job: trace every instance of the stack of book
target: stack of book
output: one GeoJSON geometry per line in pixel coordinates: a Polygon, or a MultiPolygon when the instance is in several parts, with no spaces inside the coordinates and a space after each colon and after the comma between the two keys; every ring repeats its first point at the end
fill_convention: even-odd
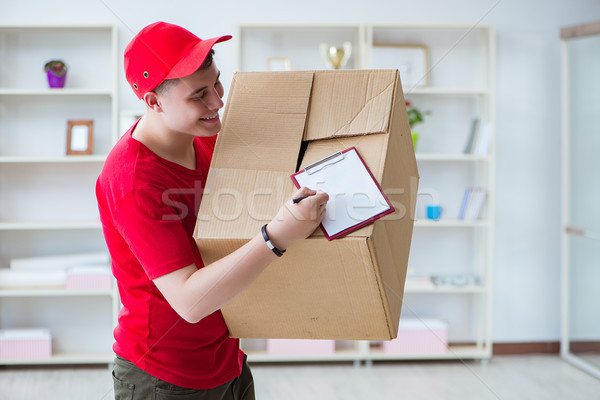
{"type": "Polygon", "coordinates": [[[480,219],[482,215],[483,208],[487,194],[486,190],[480,187],[468,187],[465,191],[461,205],[458,217],[459,220],[464,220],[468,221],[480,219]]]}

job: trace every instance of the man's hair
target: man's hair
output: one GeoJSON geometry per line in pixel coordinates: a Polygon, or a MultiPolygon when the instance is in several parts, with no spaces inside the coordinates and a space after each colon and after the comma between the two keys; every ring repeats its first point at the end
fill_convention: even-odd
{"type": "MultiPolygon", "coordinates": [[[[177,78],[173,79],[167,79],[160,83],[153,91],[159,94],[163,94],[179,79],[177,78]]],[[[215,52],[212,48],[207,55],[204,61],[198,70],[202,70],[207,69],[212,65],[213,61],[213,57],[215,52]]]]}

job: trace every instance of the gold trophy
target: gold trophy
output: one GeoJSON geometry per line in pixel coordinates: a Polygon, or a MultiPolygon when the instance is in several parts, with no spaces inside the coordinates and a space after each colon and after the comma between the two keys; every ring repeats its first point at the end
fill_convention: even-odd
{"type": "Polygon", "coordinates": [[[348,60],[351,54],[352,50],[352,43],[347,41],[343,43],[341,48],[336,47],[327,45],[326,43],[321,43],[320,48],[321,54],[324,60],[334,69],[339,69],[344,67],[348,60]]]}

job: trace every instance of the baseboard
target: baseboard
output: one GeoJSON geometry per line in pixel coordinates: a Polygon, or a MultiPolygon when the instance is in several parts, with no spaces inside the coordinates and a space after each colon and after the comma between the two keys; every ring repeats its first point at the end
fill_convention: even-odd
{"type": "Polygon", "coordinates": [[[570,349],[572,353],[600,353],[600,341],[572,341],[570,344],[570,349]]]}
{"type": "Polygon", "coordinates": [[[498,343],[493,343],[493,355],[507,355],[530,354],[560,354],[560,341],[554,341],[552,342],[520,342],[498,343]]]}

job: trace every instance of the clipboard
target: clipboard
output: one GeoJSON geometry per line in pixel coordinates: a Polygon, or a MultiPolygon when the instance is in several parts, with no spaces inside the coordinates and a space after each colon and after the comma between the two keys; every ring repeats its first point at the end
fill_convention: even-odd
{"type": "Polygon", "coordinates": [[[302,170],[291,175],[292,180],[297,188],[307,187],[313,190],[321,190],[329,195],[326,212],[320,227],[329,241],[342,237],[365,226],[386,215],[393,213],[395,209],[366,165],[355,147],[351,147],[345,150],[333,154],[307,166],[302,170]]]}

